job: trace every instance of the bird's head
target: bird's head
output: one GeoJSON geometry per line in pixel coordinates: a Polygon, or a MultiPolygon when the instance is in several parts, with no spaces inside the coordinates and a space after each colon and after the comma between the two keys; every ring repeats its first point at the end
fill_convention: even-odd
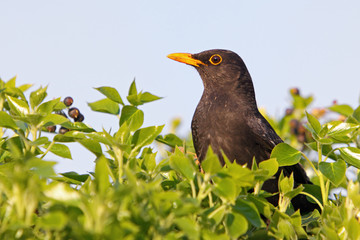
{"type": "Polygon", "coordinates": [[[233,52],[228,50],[215,49],[201,52],[196,54],[182,53],[175,53],[167,55],[171,59],[194,66],[197,70],[202,78],[205,89],[217,89],[225,87],[230,90],[232,88],[237,88],[242,85],[241,80],[242,78],[251,79],[247,69],[243,61],[237,54],[233,52]]]}

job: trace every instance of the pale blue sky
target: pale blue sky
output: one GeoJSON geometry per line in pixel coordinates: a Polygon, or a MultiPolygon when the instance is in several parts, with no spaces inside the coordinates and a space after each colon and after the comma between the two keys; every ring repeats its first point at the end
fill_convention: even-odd
{"type": "MultiPolygon", "coordinates": [[[[234,50],[243,58],[253,78],[258,105],[266,108],[270,114],[279,116],[289,103],[288,88],[298,86],[304,94],[315,94],[315,106],[328,106],[335,98],[341,103],[348,103],[354,107],[358,105],[360,80],[360,2],[324,0],[314,1],[162,1],[67,1],[28,1],[0,0],[0,77],[6,80],[18,73],[18,84],[35,83],[33,90],[42,85],[49,85],[49,98],[73,96],[76,105],[84,113],[87,123],[98,129],[117,127],[117,119],[113,116],[90,112],[87,103],[103,98],[92,87],[109,86],[117,88],[124,99],[131,81],[136,78],[138,88],[151,92],[164,98],[142,108],[145,112],[145,125],[158,125],[169,122],[171,118],[179,116],[183,118],[182,133],[189,132],[192,115],[202,92],[202,83],[196,71],[189,66],[169,60],[165,55],[175,52],[188,52],[193,53],[215,48],[234,50]]],[[[73,152],[74,161],[62,160],[58,171],[74,170],[85,172],[93,169],[92,156],[77,150],[73,152]]]]}

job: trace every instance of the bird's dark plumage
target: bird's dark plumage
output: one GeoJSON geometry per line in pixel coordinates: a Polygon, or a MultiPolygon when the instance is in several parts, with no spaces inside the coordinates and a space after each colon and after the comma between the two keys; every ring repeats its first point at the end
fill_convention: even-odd
{"type": "MultiPolygon", "coordinates": [[[[258,110],[256,102],[254,89],[251,77],[242,59],[235,53],[231,51],[215,49],[195,54],[170,54],[168,57],[174,60],[195,66],[203,81],[204,89],[201,99],[197,106],[192,122],[192,133],[195,149],[199,160],[202,161],[205,157],[208,148],[210,145],[219,158],[223,165],[224,162],[221,151],[232,161],[236,160],[241,165],[246,164],[250,167],[254,156],[257,162],[269,159],[272,149],[278,144],[282,142],[280,138],[258,110]]],[[[269,180],[264,183],[263,189],[272,193],[278,192],[278,176],[282,170],[286,176],[294,174],[295,185],[311,183],[300,163],[292,166],[281,167],[275,178],[269,180]]],[[[300,209],[303,213],[311,211],[318,206],[307,201],[305,195],[297,195],[292,202],[295,209],[300,209]]],[[[269,198],[270,202],[277,206],[278,196],[269,198]]]]}

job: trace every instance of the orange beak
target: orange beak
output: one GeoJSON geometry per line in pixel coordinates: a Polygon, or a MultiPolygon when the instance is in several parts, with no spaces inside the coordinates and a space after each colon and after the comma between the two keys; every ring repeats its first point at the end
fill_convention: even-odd
{"type": "Polygon", "coordinates": [[[174,54],[169,54],[167,57],[173,60],[187,64],[197,67],[199,67],[201,65],[206,65],[201,61],[193,58],[191,54],[187,53],[172,53],[174,54]]]}

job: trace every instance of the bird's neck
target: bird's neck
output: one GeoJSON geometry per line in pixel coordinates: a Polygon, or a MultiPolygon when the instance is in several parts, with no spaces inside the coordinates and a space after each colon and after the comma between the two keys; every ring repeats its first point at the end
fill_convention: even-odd
{"type": "Polygon", "coordinates": [[[257,105],[256,101],[254,88],[252,80],[250,75],[246,70],[245,74],[244,74],[239,77],[235,91],[239,97],[245,101],[250,105],[248,106],[256,107],[257,109],[257,105]]]}
{"type": "Polygon", "coordinates": [[[257,111],[257,105],[255,97],[255,93],[252,81],[250,76],[248,73],[244,75],[241,75],[237,81],[232,81],[232,84],[223,85],[215,86],[204,86],[204,90],[202,98],[207,102],[220,101],[228,101],[247,109],[257,111]]]}

